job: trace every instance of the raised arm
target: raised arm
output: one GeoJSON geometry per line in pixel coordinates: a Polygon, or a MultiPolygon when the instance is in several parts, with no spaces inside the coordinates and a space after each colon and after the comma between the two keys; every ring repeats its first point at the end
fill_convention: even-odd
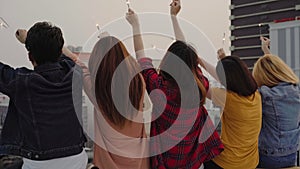
{"type": "MultiPolygon", "coordinates": [[[[17,70],[10,66],[1,62],[0,63],[0,92],[1,92],[9,96],[15,91],[15,86],[13,83],[17,77],[17,70]]],[[[25,43],[27,35],[27,31],[23,29],[18,29],[15,35],[18,40],[23,44],[25,43]]]]}
{"type": "Polygon", "coordinates": [[[69,50],[68,48],[64,46],[62,50],[62,53],[66,56],[73,60],[75,63],[78,59],[78,56],[69,50]]]}
{"type": "Polygon", "coordinates": [[[77,55],[70,51],[67,47],[63,47],[62,52],[63,54],[71,59],[82,69],[83,75],[83,86],[84,90],[91,102],[95,105],[97,105],[97,103],[95,97],[93,93],[94,92],[92,86],[93,86],[90,72],[87,66],[81,61],[77,55]]]}
{"type": "MultiPolygon", "coordinates": [[[[218,76],[216,72],[216,68],[211,64],[202,58],[199,57],[199,63],[201,66],[202,67],[215,79],[218,81],[219,81],[219,80],[218,76]]],[[[222,48],[217,51],[218,60],[220,60],[226,57],[225,51],[222,48]]]]}
{"type": "Polygon", "coordinates": [[[25,44],[25,43],[27,36],[27,30],[23,29],[19,29],[17,30],[15,35],[17,39],[18,39],[20,43],[25,44]]]}
{"type": "MultiPolygon", "coordinates": [[[[201,66],[202,67],[215,79],[219,82],[220,82],[220,81],[216,72],[216,68],[213,65],[206,61],[202,58],[199,57],[199,63],[201,66]]],[[[220,60],[226,57],[225,51],[222,48],[217,51],[218,59],[219,60],[220,60]]],[[[215,103],[215,98],[213,98],[212,90],[211,87],[207,93],[206,97],[214,101],[215,103]]],[[[219,103],[221,103],[220,101],[219,103]]]]}
{"type": "Polygon", "coordinates": [[[177,19],[177,16],[181,9],[181,4],[180,0],[173,0],[171,4],[170,5],[170,11],[172,23],[175,36],[176,40],[182,41],[186,41],[186,40],[183,33],[181,28],[177,19]]]}
{"type": "Polygon", "coordinates": [[[128,13],[126,14],[126,18],[129,23],[132,27],[134,43],[135,53],[136,51],[136,56],[138,60],[145,57],[144,46],[142,38],[140,26],[138,17],[132,9],[129,9],[128,13]]]}
{"type": "Polygon", "coordinates": [[[269,47],[270,45],[270,39],[269,39],[265,37],[262,37],[260,38],[261,40],[262,47],[261,45],[262,50],[264,53],[265,54],[271,54],[269,47]]]}

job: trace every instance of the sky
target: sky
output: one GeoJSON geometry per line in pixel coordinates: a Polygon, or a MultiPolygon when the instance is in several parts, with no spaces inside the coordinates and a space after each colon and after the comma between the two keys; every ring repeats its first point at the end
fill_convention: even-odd
{"type": "MultiPolygon", "coordinates": [[[[27,56],[27,52],[24,46],[17,41],[14,35],[18,28],[28,29],[35,23],[39,21],[49,21],[58,26],[63,30],[66,45],[83,46],[88,53],[97,40],[97,23],[103,29],[123,40],[130,53],[134,54],[131,39],[126,39],[127,36],[131,34],[131,26],[123,19],[127,10],[126,0],[25,0],[0,0],[0,17],[4,18],[9,25],[9,29],[0,29],[0,61],[15,67],[26,66],[24,67],[33,68],[27,56]]],[[[229,37],[230,35],[229,29],[230,23],[229,19],[230,13],[229,6],[231,0],[182,0],[182,10],[178,16],[182,27],[187,39],[198,51],[201,56],[206,56],[211,63],[216,62],[216,48],[224,47],[227,52],[230,45],[229,37]],[[226,39],[223,46],[223,37],[225,31],[226,39]]],[[[143,35],[145,48],[150,49],[148,53],[153,58],[160,59],[172,41],[172,28],[169,15],[169,5],[172,0],[130,0],[130,5],[139,15],[141,22],[142,31],[148,32],[156,32],[156,35],[151,34],[143,35]],[[152,50],[154,45],[158,50],[152,50]],[[160,36],[160,33],[167,36],[160,36]]],[[[92,133],[93,125],[88,126],[89,133],[92,133]]],[[[91,125],[93,118],[89,115],[88,120],[91,125]]],[[[93,108],[89,104],[88,108],[93,108]]]]}
{"type": "MultiPolygon", "coordinates": [[[[14,0],[0,0],[0,17],[4,18],[9,25],[9,29],[0,29],[0,61],[16,67],[25,66],[31,68],[30,62],[28,61],[27,52],[23,45],[18,42],[14,36],[15,31],[19,28],[29,29],[35,22],[42,21],[49,21],[58,26],[63,30],[66,45],[80,46],[84,46],[88,52],[94,44],[95,40],[91,40],[90,36],[95,35],[97,30],[95,25],[99,24],[101,28],[109,28],[108,32],[117,36],[121,35],[123,33],[130,33],[130,26],[124,21],[124,17],[127,10],[126,0],[32,0],[20,1],[14,0]],[[113,21],[119,21],[119,25],[109,29],[113,21]],[[113,34],[114,31],[121,33],[113,34]]],[[[207,45],[212,49],[224,47],[227,52],[230,44],[229,38],[230,34],[229,30],[230,22],[229,20],[230,12],[229,8],[230,0],[182,0],[182,9],[179,15],[180,21],[185,32],[190,39],[192,44],[202,49],[207,45]],[[192,33],[196,29],[201,32],[203,36],[196,41],[192,33]],[[224,46],[222,41],[224,33],[226,33],[226,38],[224,46]]],[[[171,22],[167,21],[168,17],[170,0],[131,0],[130,5],[138,14],[145,13],[156,13],[157,17],[151,18],[152,14],[144,14],[140,16],[142,29],[146,30],[151,27],[159,29],[167,29],[172,32],[171,22]],[[159,28],[163,24],[167,26],[164,28],[159,28]]],[[[147,35],[144,38],[146,48],[151,48],[156,45],[159,49],[165,50],[172,41],[167,38],[147,35]]],[[[124,40],[125,43],[131,53],[133,53],[132,44],[132,40],[124,40]]],[[[207,57],[215,58],[214,54],[211,50],[207,53],[200,50],[199,54],[210,55],[207,57]]]]}

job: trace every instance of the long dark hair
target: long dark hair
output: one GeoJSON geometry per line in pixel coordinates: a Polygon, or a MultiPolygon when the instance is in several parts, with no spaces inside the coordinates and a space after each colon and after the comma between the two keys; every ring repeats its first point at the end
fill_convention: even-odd
{"type": "Polygon", "coordinates": [[[248,69],[246,65],[239,57],[235,56],[227,56],[219,61],[217,65],[216,70],[218,77],[222,85],[223,85],[229,90],[238,94],[242,96],[248,96],[252,95],[256,91],[258,87],[251,73],[248,69]]]}
{"type": "Polygon", "coordinates": [[[137,115],[138,112],[136,111],[141,109],[141,104],[143,93],[143,87],[144,85],[142,77],[138,74],[132,79],[130,79],[130,74],[138,71],[138,65],[135,60],[135,59],[130,56],[124,45],[121,41],[114,37],[109,36],[100,39],[96,44],[93,49],[89,63],[90,67],[90,71],[96,72],[94,82],[95,80],[95,95],[97,103],[99,108],[106,117],[114,124],[122,128],[127,120],[126,118],[131,118],[137,115]],[[126,66],[118,76],[118,80],[121,80],[122,83],[116,83],[112,84],[112,80],[115,72],[117,68],[125,59],[126,66]],[[112,96],[112,89],[121,93],[117,93],[122,99],[117,109],[112,96]],[[129,99],[125,98],[128,87],[124,84],[129,84],[129,99]],[[100,61],[98,60],[102,60],[98,67],[90,66],[100,61]],[[136,109],[131,109],[129,105],[132,105],[136,109]],[[122,110],[122,113],[118,112],[122,110]]]}
{"type": "MultiPolygon", "coordinates": [[[[196,84],[198,89],[199,89],[200,99],[200,105],[203,105],[205,103],[206,93],[206,89],[203,83],[203,79],[202,72],[198,65],[199,65],[198,55],[193,47],[185,42],[181,41],[175,41],[169,48],[162,61],[160,65],[160,73],[164,78],[174,82],[175,85],[176,83],[174,79],[170,74],[164,71],[166,69],[171,71],[172,72],[176,72],[178,76],[180,81],[184,83],[182,87],[188,92],[196,92],[194,91],[189,91],[190,88],[192,84],[196,84]],[[195,83],[190,82],[190,77],[187,77],[186,72],[182,71],[180,71],[184,69],[183,66],[188,66],[188,67],[191,71],[193,74],[193,76],[195,83]],[[174,57],[177,57],[181,59],[185,64],[186,65],[178,64],[174,65],[174,57]]],[[[185,98],[181,98],[182,101],[185,98]]]]}

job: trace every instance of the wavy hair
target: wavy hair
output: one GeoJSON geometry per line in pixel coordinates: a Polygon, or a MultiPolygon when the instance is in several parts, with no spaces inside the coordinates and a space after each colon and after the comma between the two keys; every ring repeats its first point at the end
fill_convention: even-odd
{"type": "MultiPolygon", "coordinates": [[[[169,70],[169,71],[177,74],[179,78],[179,79],[176,80],[180,80],[183,84],[183,89],[187,92],[191,92],[191,96],[192,95],[194,91],[189,90],[191,86],[193,83],[189,81],[190,78],[186,76],[185,72],[179,70],[184,70],[184,66],[188,66],[188,67],[191,71],[193,73],[193,77],[197,86],[199,90],[200,100],[200,105],[201,105],[205,104],[206,94],[207,94],[206,89],[203,83],[203,77],[202,72],[198,65],[199,65],[199,61],[198,56],[195,49],[190,45],[185,42],[181,41],[176,41],[169,47],[167,52],[162,60],[159,69],[160,67],[160,73],[164,78],[170,80],[168,81],[173,81],[174,85],[176,82],[172,76],[168,73],[162,70],[169,70]],[[173,65],[174,61],[174,57],[177,57],[181,59],[185,64],[186,65],[173,65]]],[[[181,100],[186,100],[185,98],[181,98],[181,100]]]]}
{"type": "Polygon", "coordinates": [[[89,67],[92,77],[94,77],[94,85],[95,97],[100,110],[112,123],[122,128],[127,120],[136,116],[138,112],[142,107],[142,98],[144,91],[144,85],[142,76],[138,74],[131,79],[130,78],[130,74],[137,72],[139,72],[139,67],[137,63],[134,58],[130,56],[123,43],[118,39],[112,36],[108,36],[100,39],[95,45],[90,58],[89,63],[89,67]],[[118,67],[125,60],[125,67],[117,77],[118,83],[111,83],[115,72],[118,67]],[[117,91],[119,96],[122,100],[119,104],[117,108],[114,102],[112,94],[112,90],[117,91]],[[123,96],[128,96],[128,87],[129,89],[129,99],[123,96]],[[124,84],[130,84],[128,86],[124,84]],[[122,113],[118,112],[122,110],[122,113]],[[129,106],[132,105],[133,107],[129,106]]]}
{"type": "Polygon", "coordinates": [[[260,86],[264,85],[270,87],[278,85],[278,83],[283,82],[285,82],[293,84],[297,84],[299,83],[299,79],[289,66],[277,56],[271,54],[267,54],[260,58],[259,58],[254,67],[253,71],[253,75],[259,87],[260,86]]]}

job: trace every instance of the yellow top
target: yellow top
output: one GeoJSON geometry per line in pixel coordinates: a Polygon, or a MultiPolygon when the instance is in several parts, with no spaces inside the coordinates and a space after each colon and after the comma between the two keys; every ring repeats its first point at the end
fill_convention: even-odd
{"type": "Polygon", "coordinates": [[[223,107],[223,113],[221,119],[222,124],[221,139],[224,146],[224,151],[220,155],[213,159],[216,164],[225,169],[253,169],[257,167],[259,160],[258,143],[258,139],[261,127],[262,119],[262,112],[261,97],[258,91],[253,94],[253,95],[246,97],[241,96],[235,93],[218,88],[211,89],[213,103],[218,106],[223,107]]]}

